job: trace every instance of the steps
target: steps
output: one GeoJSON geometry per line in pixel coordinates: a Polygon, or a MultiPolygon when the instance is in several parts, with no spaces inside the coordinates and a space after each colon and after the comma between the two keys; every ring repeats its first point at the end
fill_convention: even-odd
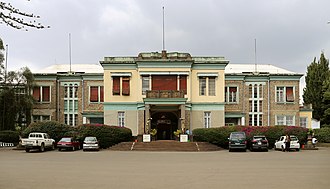
{"type": "Polygon", "coordinates": [[[149,143],[137,142],[123,142],[116,145],[110,148],[110,150],[117,151],[175,151],[188,152],[209,151],[216,151],[221,150],[223,149],[215,145],[205,142],[184,142],[182,143],[178,141],[168,140],[159,140],[157,141],[153,141],[149,143]]]}

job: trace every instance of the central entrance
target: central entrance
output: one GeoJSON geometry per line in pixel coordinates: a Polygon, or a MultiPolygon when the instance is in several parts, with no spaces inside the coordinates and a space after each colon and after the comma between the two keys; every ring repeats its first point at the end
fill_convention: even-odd
{"type": "Polygon", "coordinates": [[[156,138],[158,140],[170,140],[174,139],[174,134],[172,133],[178,129],[178,116],[174,113],[176,112],[155,112],[150,114],[152,119],[151,124],[151,129],[157,129],[157,133],[156,138]]]}

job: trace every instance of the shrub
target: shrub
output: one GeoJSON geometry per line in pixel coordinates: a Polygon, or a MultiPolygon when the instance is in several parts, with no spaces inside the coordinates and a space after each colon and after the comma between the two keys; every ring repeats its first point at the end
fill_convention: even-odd
{"type": "Polygon", "coordinates": [[[81,137],[84,138],[88,136],[96,136],[99,141],[100,147],[103,148],[107,148],[118,143],[126,141],[131,141],[132,139],[132,132],[130,129],[123,127],[111,126],[100,124],[86,124],[78,127],[78,131],[79,131],[81,137]]]}
{"type": "Polygon", "coordinates": [[[194,140],[198,141],[202,141],[209,142],[215,144],[224,148],[228,148],[228,138],[231,132],[235,132],[239,131],[241,132],[245,132],[247,137],[248,143],[254,135],[265,135],[269,142],[269,148],[273,147],[276,140],[281,136],[287,134],[293,135],[297,136],[301,143],[306,143],[308,129],[300,127],[290,126],[257,126],[259,127],[253,126],[224,126],[226,127],[210,128],[206,128],[208,129],[203,128],[195,129],[193,130],[193,134],[194,140]]]}
{"type": "Polygon", "coordinates": [[[74,131],[74,128],[65,124],[62,124],[58,122],[54,121],[48,121],[44,122],[36,122],[31,124],[22,132],[22,136],[23,138],[27,138],[30,132],[41,132],[46,133],[53,139],[57,142],[67,133],[71,131],[74,131]]]}
{"type": "Polygon", "coordinates": [[[19,140],[19,133],[16,131],[4,130],[6,131],[0,131],[0,142],[11,143],[18,144],[19,140]]]}
{"type": "Polygon", "coordinates": [[[320,129],[316,129],[314,130],[315,134],[314,136],[316,137],[319,142],[328,143],[330,143],[330,127],[324,127],[320,129]]]}

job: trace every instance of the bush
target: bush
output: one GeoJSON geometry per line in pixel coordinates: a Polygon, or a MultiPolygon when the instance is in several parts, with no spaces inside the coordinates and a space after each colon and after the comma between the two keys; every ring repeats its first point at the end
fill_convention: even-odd
{"type": "Polygon", "coordinates": [[[100,124],[86,124],[78,127],[77,129],[80,134],[79,136],[83,138],[87,137],[88,136],[96,136],[99,141],[99,143],[101,148],[107,148],[121,142],[130,141],[132,140],[132,132],[130,129],[123,127],[111,126],[100,124]]]}
{"type": "Polygon", "coordinates": [[[16,131],[12,131],[6,130],[4,131],[0,131],[0,142],[11,143],[18,144],[19,140],[19,133],[16,131]]]}
{"type": "Polygon", "coordinates": [[[320,129],[315,129],[314,131],[315,135],[313,135],[317,138],[318,142],[326,143],[330,143],[330,127],[324,127],[320,129]]]}
{"type": "Polygon", "coordinates": [[[48,121],[44,122],[36,122],[31,124],[22,132],[22,136],[23,138],[27,138],[30,132],[41,132],[46,133],[53,139],[57,142],[64,136],[66,136],[65,134],[69,132],[74,130],[74,128],[65,124],[62,124],[58,122],[54,121],[48,121]]]}
{"type": "Polygon", "coordinates": [[[257,126],[259,127],[253,126],[224,126],[226,127],[213,128],[209,128],[205,129],[205,128],[194,129],[193,134],[194,140],[199,141],[209,142],[216,145],[226,148],[228,147],[228,138],[231,132],[245,132],[247,137],[248,143],[252,138],[253,136],[258,135],[265,135],[269,142],[269,148],[273,147],[276,140],[280,138],[280,136],[287,134],[294,135],[298,137],[300,143],[306,143],[308,129],[300,127],[292,126],[257,126]]]}

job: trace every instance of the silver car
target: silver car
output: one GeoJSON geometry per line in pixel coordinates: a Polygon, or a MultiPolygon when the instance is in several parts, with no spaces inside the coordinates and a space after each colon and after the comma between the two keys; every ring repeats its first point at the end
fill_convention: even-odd
{"type": "Polygon", "coordinates": [[[83,151],[90,150],[97,150],[98,152],[99,148],[99,143],[96,137],[85,137],[83,144],[83,151]]]}

